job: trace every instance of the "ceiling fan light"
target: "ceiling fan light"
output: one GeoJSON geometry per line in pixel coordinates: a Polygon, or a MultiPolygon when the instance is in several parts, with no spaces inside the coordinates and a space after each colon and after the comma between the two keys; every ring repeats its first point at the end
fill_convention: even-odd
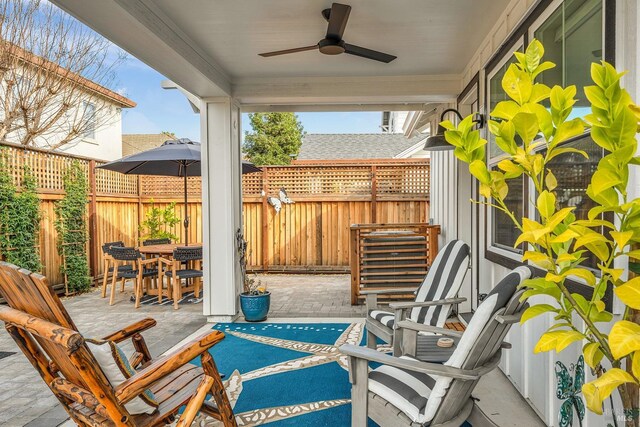
{"type": "Polygon", "coordinates": [[[345,45],[342,40],[338,40],[322,39],[318,44],[320,52],[327,55],[336,55],[341,54],[345,52],[345,45]]]}

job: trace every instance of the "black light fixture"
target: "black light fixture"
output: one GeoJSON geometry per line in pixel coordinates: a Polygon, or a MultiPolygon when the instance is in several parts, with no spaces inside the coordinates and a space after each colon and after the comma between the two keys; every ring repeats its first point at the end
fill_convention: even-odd
{"type": "MultiPolygon", "coordinates": [[[[452,150],[455,148],[446,141],[444,134],[446,129],[439,124],[436,134],[428,137],[423,148],[426,151],[439,151],[452,150]]],[[[443,111],[440,117],[440,122],[444,121],[444,116],[448,113],[452,112],[456,114],[461,121],[463,118],[459,111],[453,108],[450,108],[443,111]]],[[[477,112],[474,116],[473,122],[477,123],[479,128],[483,128],[485,120],[483,115],[477,112]]]]}

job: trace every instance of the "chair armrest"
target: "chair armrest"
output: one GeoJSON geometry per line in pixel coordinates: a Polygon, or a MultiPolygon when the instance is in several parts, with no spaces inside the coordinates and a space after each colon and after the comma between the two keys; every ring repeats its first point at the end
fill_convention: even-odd
{"type": "Polygon", "coordinates": [[[496,319],[499,323],[504,324],[512,324],[520,322],[522,316],[525,310],[529,307],[529,303],[525,303],[521,310],[513,314],[509,315],[501,315],[503,314],[496,315],[496,319]]]}
{"type": "Polygon", "coordinates": [[[399,368],[432,375],[444,376],[457,379],[466,380],[477,380],[480,376],[478,369],[472,370],[466,370],[436,363],[432,363],[394,357],[369,348],[356,346],[348,344],[345,344],[339,347],[340,352],[348,356],[399,368]]]}
{"type": "Polygon", "coordinates": [[[463,333],[459,331],[427,325],[405,320],[398,323],[397,327],[400,328],[413,330],[419,332],[427,332],[447,336],[459,338],[462,337],[463,333]]]}
{"type": "Polygon", "coordinates": [[[389,306],[392,310],[404,309],[416,307],[425,307],[441,305],[448,305],[461,303],[467,300],[463,297],[458,298],[452,298],[432,301],[416,302],[402,302],[390,303],[389,306]]]}
{"type": "Polygon", "coordinates": [[[413,293],[417,288],[418,287],[415,288],[402,288],[388,289],[366,290],[360,290],[359,293],[360,295],[385,294],[390,294],[413,293]]]}
{"type": "Polygon", "coordinates": [[[166,258],[160,257],[157,260],[158,263],[159,261],[159,264],[163,264],[171,266],[173,262],[172,260],[166,258]]]}
{"type": "Polygon", "coordinates": [[[103,336],[103,340],[112,341],[117,343],[132,337],[134,335],[155,326],[157,323],[154,319],[150,318],[146,318],[127,326],[119,331],[114,332],[104,337],[103,336]]]}
{"type": "Polygon", "coordinates": [[[139,260],[140,265],[154,264],[158,264],[158,258],[148,258],[150,259],[145,259],[139,260]]]}
{"type": "Polygon", "coordinates": [[[179,349],[173,352],[160,357],[152,361],[134,375],[120,384],[114,392],[120,403],[126,403],[138,395],[156,381],[170,374],[180,367],[185,365],[197,357],[222,340],[225,335],[220,331],[215,331],[200,335],[187,343],[179,349]]]}
{"type": "Polygon", "coordinates": [[[79,332],[61,326],[40,318],[6,306],[0,306],[0,320],[5,322],[7,327],[14,325],[31,333],[52,342],[65,348],[71,353],[79,349],[83,343],[84,339],[79,332]]]}

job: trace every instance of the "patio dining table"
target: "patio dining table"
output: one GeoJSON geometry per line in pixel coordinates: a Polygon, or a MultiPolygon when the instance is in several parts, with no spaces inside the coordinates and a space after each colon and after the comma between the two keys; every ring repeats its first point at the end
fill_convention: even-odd
{"type": "Polygon", "coordinates": [[[143,246],[139,247],[138,249],[141,254],[150,255],[156,254],[168,257],[172,256],[175,249],[179,247],[202,247],[202,243],[193,243],[187,244],[173,243],[168,244],[163,244],[143,246]]]}
{"type": "MultiPolygon", "coordinates": [[[[141,254],[148,256],[152,256],[156,255],[166,259],[172,260],[174,249],[183,247],[196,248],[202,247],[202,243],[191,243],[187,244],[181,243],[171,243],[169,244],[161,244],[144,246],[140,246],[138,249],[141,254]]],[[[162,269],[161,265],[158,265],[158,285],[157,289],[147,288],[147,294],[152,295],[158,295],[160,300],[162,297],[162,285],[161,281],[162,275],[162,269]]],[[[174,290],[170,298],[173,299],[174,308],[178,309],[178,302],[182,295],[183,290],[193,290],[193,285],[182,290],[179,284],[174,290]]],[[[200,262],[198,261],[194,267],[200,269],[200,262]]]]}

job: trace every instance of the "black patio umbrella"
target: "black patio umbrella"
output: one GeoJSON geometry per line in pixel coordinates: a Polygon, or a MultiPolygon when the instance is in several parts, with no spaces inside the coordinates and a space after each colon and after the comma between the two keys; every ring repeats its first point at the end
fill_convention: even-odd
{"type": "MultiPolygon", "coordinates": [[[[185,243],[188,244],[188,236],[189,218],[187,214],[188,210],[187,177],[192,176],[201,176],[201,143],[185,138],[165,141],[161,146],[125,157],[121,159],[107,163],[97,167],[126,174],[184,177],[185,229],[185,243]]],[[[247,161],[242,161],[242,174],[257,172],[262,170],[247,161]]]]}

